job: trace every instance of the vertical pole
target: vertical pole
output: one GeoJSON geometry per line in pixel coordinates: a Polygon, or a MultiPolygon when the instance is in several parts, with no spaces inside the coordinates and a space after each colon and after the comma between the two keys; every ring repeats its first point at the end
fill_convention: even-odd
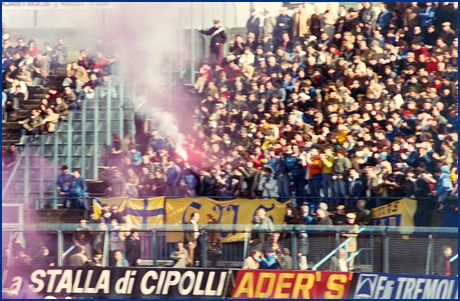
{"type": "Polygon", "coordinates": [[[158,235],[156,230],[153,230],[152,233],[152,252],[153,266],[155,267],[157,266],[157,262],[158,252],[157,244],[158,238],[157,240],[158,235]]]}
{"type": "Polygon", "coordinates": [[[195,36],[194,19],[193,15],[194,9],[193,11],[194,4],[195,3],[191,2],[191,10],[190,14],[191,18],[191,32],[190,36],[191,42],[191,67],[190,72],[191,82],[192,86],[195,82],[195,67],[196,53],[195,46],[196,48],[195,41],[195,36]]]}
{"type": "Polygon", "coordinates": [[[119,136],[121,140],[123,138],[124,118],[124,113],[123,109],[124,103],[124,79],[123,75],[120,75],[119,82],[119,122],[120,120],[119,127],[119,136]]]}
{"type": "Polygon", "coordinates": [[[433,235],[429,235],[428,237],[429,241],[427,252],[426,269],[426,275],[430,275],[431,262],[432,257],[433,239],[433,235]]]}
{"type": "Polygon", "coordinates": [[[57,248],[58,258],[58,266],[61,267],[63,266],[63,257],[62,259],[63,251],[63,235],[62,230],[58,230],[58,244],[57,248]]]}
{"type": "Polygon", "coordinates": [[[87,153],[86,148],[86,133],[87,129],[86,125],[87,119],[87,114],[86,112],[88,100],[84,99],[82,105],[82,121],[81,119],[82,124],[81,129],[82,129],[81,144],[81,176],[84,180],[86,177],[86,157],[87,153]]]}
{"type": "Polygon", "coordinates": [[[109,264],[109,253],[110,255],[109,248],[109,232],[107,229],[104,233],[104,237],[103,252],[103,258],[102,265],[103,267],[107,267],[109,264]]]}
{"type": "Polygon", "coordinates": [[[389,273],[389,245],[388,236],[385,229],[383,233],[382,232],[383,248],[383,257],[382,255],[383,261],[383,273],[389,273]]]}
{"type": "Polygon", "coordinates": [[[374,271],[375,273],[374,266],[374,233],[372,230],[370,238],[370,246],[369,246],[371,250],[370,250],[369,254],[370,252],[370,259],[373,273],[374,271]]]}
{"type": "Polygon", "coordinates": [[[298,252],[297,247],[297,238],[296,234],[292,229],[291,232],[291,245],[292,263],[292,269],[295,270],[296,270],[298,265],[297,263],[298,255],[297,257],[298,252]]]}
{"type": "Polygon", "coordinates": [[[244,261],[248,256],[249,240],[249,233],[247,232],[245,232],[244,244],[243,255],[243,263],[244,261]]]}
{"type": "Polygon", "coordinates": [[[10,253],[10,254],[7,259],[7,266],[11,266],[12,264],[13,254],[12,250],[13,238],[14,232],[10,231],[8,231],[9,235],[8,246],[10,253]]]}
{"type": "MultiPolygon", "coordinates": [[[[44,177],[42,173],[40,173],[39,190],[39,199],[41,200],[39,203],[40,209],[44,208],[45,202],[47,202],[43,199],[44,197],[44,189],[45,191],[44,183],[45,185],[44,177]]],[[[39,158],[39,162],[40,170],[43,171],[44,169],[44,159],[45,155],[44,148],[45,147],[44,142],[43,136],[39,136],[40,141],[40,145],[39,152],[40,157],[39,158]]]]}
{"type": "Polygon", "coordinates": [[[70,111],[68,115],[67,130],[67,154],[66,158],[67,166],[71,169],[75,167],[73,166],[72,165],[72,159],[73,153],[72,142],[73,132],[72,127],[74,112],[70,111]]]}
{"type": "Polygon", "coordinates": [[[34,28],[37,28],[38,24],[38,17],[37,13],[38,14],[37,10],[34,10],[34,28]]]}
{"type": "MultiPolygon", "coordinates": [[[[58,147],[58,139],[59,135],[58,130],[59,130],[59,126],[58,124],[55,131],[53,134],[53,162],[54,167],[53,170],[53,179],[57,179],[58,175],[58,164],[59,160],[58,147]]],[[[57,209],[57,201],[58,195],[57,190],[54,183],[53,184],[53,209],[57,209]]]]}
{"type": "MultiPolygon", "coordinates": [[[[24,183],[30,183],[30,142],[27,142],[25,146],[25,168],[24,179],[24,183]]],[[[28,207],[29,205],[29,185],[24,185],[24,200],[27,205],[28,207]]]]}
{"type": "Polygon", "coordinates": [[[111,137],[112,131],[111,125],[112,121],[112,102],[111,95],[110,91],[112,83],[112,75],[108,77],[107,89],[108,88],[106,96],[107,106],[107,145],[111,145],[111,141],[112,135],[111,137]]]}
{"type": "Polygon", "coordinates": [[[99,146],[99,101],[98,103],[99,95],[99,88],[95,88],[95,97],[94,118],[94,139],[93,144],[94,148],[93,169],[93,174],[95,179],[98,179],[98,168],[99,146]]]}
{"type": "MultiPolygon", "coordinates": [[[[199,236],[201,247],[200,245],[201,250],[200,251],[201,255],[199,259],[200,261],[200,267],[206,267],[207,262],[206,249],[205,233],[204,229],[201,233],[200,238],[199,236]]],[[[192,263],[194,267],[195,264],[196,263],[192,263]]],[[[196,258],[194,258],[194,261],[196,261],[196,258]]]]}
{"type": "Polygon", "coordinates": [[[336,249],[339,245],[340,243],[340,233],[338,232],[337,231],[335,239],[336,241],[336,247],[335,245],[336,249]]]}

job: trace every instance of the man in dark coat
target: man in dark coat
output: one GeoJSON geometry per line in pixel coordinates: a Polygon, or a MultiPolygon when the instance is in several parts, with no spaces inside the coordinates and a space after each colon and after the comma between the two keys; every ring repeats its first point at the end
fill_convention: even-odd
{"type": "Polygon", "coordinates": [[[191,214],[190,219],[186,224],[188,226],[193,226],[194,231],[184,231],[184,243],[186,248],[188,252],[187,261],[187,267],[195,267],[195,262],[199,257],[199,239],[200,235],[198,223],[200,216],[198,213],[195,212],[191,214]]]}
{"type": "Polygon", "coordinates": [[[417,209],[414,215],[414,222],[415,226],[428,227],[430,220],[429,215],[429,211],[432,206],[432,202],[429,197],[431,190],[429,183],[427,179],[427,171],[419,169],[417,171],[418,176],[415,185],[415,198],[417,201],[417,209]]]}
{"type": "Polygon", "coordinates": [[[210,61],[212,65],[220,64],[222,57],[223,51],[222,53],[223,46],[227,39],[227,34],[225,33],[225,29],[220,27],[220,23],[218,20],[214,20],[214,26],[207,30],[202,30],[200,26],[197,28],[199,32],[205,35],[211,35],[210,50],[210,61]]]}
{"type": "Polygon", "coordinates": [[[371,36],[372,28],[372,22],[374,18],[375,12],[370,2],[364,2],[364,7],[359,13],[358,20],[359,18],[359,27],[361,27],[361,29],[365,37],[368,38],[371,36]]]}
{"type": "Polygon", "coordinates": [[[260,20],[258,16],[256,15],[256,11],[253,7],[251,10],[251,17],[248,19],[247,24],[247,30],[248,36],[251,32],[255,34],[255,41],[258,41],[260,33],[260,20]]]}
{"type": "Polygon", "coordinates": [[[129,266],[138,266],[141,262],[141,244],[140,240],[139,233],[137,230],[133,229],[130,234],[126,239],[125,243],[126,255],[126,259],[129,263],[129,266]]]}
{"type": "Polygon", "coordinates": [[[448,246],[443,246],[443,255],[439,256],[435,264],[435,268],[434,269],[435,275],[444,276],[452,276],[451,273],[451,264],[450,260],[452,256],[452,248],[448,246]]]}
{"type": "Polygon", "coordinates": [[[280,14],[276,19],[276,25],[274,31],[274,45],[278,45],[283,42],[282,41],[282,36],[284,32],[288,32],[288,34],[291,30],[292,24],[292,19],[291,17],[287,15],[287,8],[283,8],[280,10],[280,14]]]}

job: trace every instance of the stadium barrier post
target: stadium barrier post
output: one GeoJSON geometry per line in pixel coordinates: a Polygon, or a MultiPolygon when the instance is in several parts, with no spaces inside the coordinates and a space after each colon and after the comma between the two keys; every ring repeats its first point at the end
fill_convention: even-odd
{"type": "MultiPolygon", "coordinates": [[[[7,261],[7,266],[11,266],[12,265],[13,255],[12,248],[13,244],[13,240],[14,232],[10,231],[7,232],[9,232],[8,247],[10,251],[10,256],[8,256],[7,261]]],[[[3,231],[5,231],[4,229],[3,231]]]]}
{"type": "Polygon", "coordinates": [[[86,126],[87,116],[86,109],[88,101],[86,97],[82,104],[82,118],[81,122],[82,126],[81,125],[82,130],[81,139],[81,177],[86,180],[86,154],[87,156],[86,147],[86,133],[87,129],[86,126]]]}
{"type": "Polygon", "coordinates": [[[157,249],[158,251],[157,244],[157,240],[158,242],[157,236],[157,232],[156,230],[152,230],[152,250],[153,266],[156,267],[157,265],[157,256],[158,258],[157,249]]]}
{"type": "Polygon", "coordinates": [[[120,138],[124,136],[123,130],[124,126],[124,113],[123,109],[124,103],[124,77],[121,75],[120,74],[119,81],[119,106],[119,130],[118,128],[120,138]]]}
{"type": "MultiPolygon", "coordinates": [[[[25,172],[24,183],[30,183],[30,142],[28,141],[25,146],[24,153],[25,151],[25,172]]],[[[24,201],[27,205],[29,208],[29,185],[24,185],[24,201]]]]}
{"type": "MultiPolygon", "coordinates": [[[[46,202],[44,198],[44,180],[45,180],[42,172],[38,173],[40,174],[39,179],[40,177],[39,184],[39,197],[41,201],[42,202],[39,202],[40,209],[43,209],[46,202]]],[[[40,171],[43,171],[45,167],[44,164],[44,160],[41,159],[45,157],[44,146],[44,139],[43,135],[40,135],[39,138],[40,144],[39,149],[39,153],[40,157],[39,164],[40,171]]]]}
{"type": "Polygon", "coordinates": [[[72,153],[73,149],[72,144],[73,130],[72,125],[73,121],[74,111],[70,111],[68,115],[67,137],[67,154],[66,163],[69,168],[74,168],[72,165],[72,153]]]}
{"type": "Polygon", "coordinates": [[[249,242],[249,232],[246,231],[245,234],[244,242],[243,257],[243,263],[248,256],[249,242]]]}
{"type": "Polygon", "coordinates": [[[385,273],[389,273],[389,261],[388,263],[389,257],[389,244],[387,232],[387,228],[385,227],[386,228],[382,230],[382,236],[383,250],[383,254],[382,258],[383,262],[382,267],[383,265],[383,272],[385,273]]]}
{"type": "Polygon", "coordinates": [[[62,258],[63,252],[63,235],[62,230],[58,230],[57,232],[58,238],[58,244],[57,248],[58,252],[58,266],[61,267],[63,266],[63,256],[62,258]]]}
{"type": "Polygon", "coordinates": [[[369,254],[370,258],[371,265],[372,267],[372,271],[374,271],[374,233],[375,232],[371,231],[370,236],[370,249],[371,249],[369,254]]]}
{"type": "MultiPolygon", "coordinates": [[[[57,124],[55,131],[53,134],[53,167],[54,165],[53,172],[53,179],[57,179],[58,175],[58,164],[59,160],[58,151],[58,136],[59,124],[57,124]]],[[[54,183],[53,182],[52,188],[53,186],[53,209],[57,209],[58,208],[57,201],[58,195],[57,190],[54,183]]]]}
{"type": "Polygon", "coordinates": [[[429,234],[431,235],[428,236],[429,242],[427,250],[426,271],[426,275],[430,275],[430,271],[432,255],[433,241],[433,235],[429,234]]]}
{"type": "Polygon", "coordinates": [[[191,2],[191,38],[190,36],[191,42],[191,65],[190,76],[191,84],[192,86],[195,82],[195,62],[196,58],[195,47],[195,30],[194,25],[193,10],[194,4],[195,3],[191,2]]]}
{"type": "MultiPolygon", "coordinates": [[[[206,267],[207,256],[206,255],[206,238],[205,240],[206,231],[203,230],[201,233],[200,238],[200,245],[201,243],[200,250],[201,255],[199,259],[201,261],[200,263],[200,267],[206,267]]],[[[195,260],[196,262],[196,259],[195,260]]]]}
{"type": "MultiPolygon", "coordinates": [[[[106,107],[107,111],[106,116],[107,127],[106,136],[106,143],[107,145],[111,145],[111,136],[112,128],[111,130],[112,118],[112,104],[111,93],[112,75],[109,75],[108,78],[106,96],[106,107]]],[[[99,101],[99,100],[100,99],[96,100],[99,101]]]]}
{"type": "Polygon", "coordinates": [[[298,255],[297,248],[297,238],[296,234],[294,230],[291,230],[291,243],[292,265],[292,269],[295,270],[297,266],[297,253],[298,255]]]}
{"type": "Polygon", "coordinates": [[[99,146],[99,102],[97,101],[99,98],[99,88],[95,88],[95,96],[96,102],[95,100],[94,115],[94,138],[93,145],[94,149],[93,166],[93,175],[95,179],[99,178],[98,175],[98,168],[99,146]]]}
{"type": "Polygon", "coordinates": [[[109,231],[105,231],[104,234],[104,241],[103,252],[103,256],[102,267],[108,267],[109,265],[109,258],[110,254],[109,249],[109,231]]]}

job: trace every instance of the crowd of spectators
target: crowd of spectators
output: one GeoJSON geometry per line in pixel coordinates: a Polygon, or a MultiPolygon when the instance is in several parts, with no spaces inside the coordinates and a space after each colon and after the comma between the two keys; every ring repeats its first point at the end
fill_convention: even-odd
{"type": "Polygon", "coordinates": [[[17,121],[22,125],[20,144],[25,144],[29,135],[34,141],[38,135],[54,132],[56,123],[62,120],[66,120],[69,110],[81,110],[84,99],[94,101],[96,87],[100,87],[99,101],[103,101],[107,96],[110,92],[112,97],[117,97],[117,91],[112,87],[108,88],[108,75],[115,72],[116,67],[117,55],[109,52],[102,41],[98,39],[94,50],[89,56],[85,50],[81,50],[77,61],[68,63],[69,58],[68,49],[63,38],[59,39],[56,46],[52,47],[47,41],[41,50],[32,38],[26,45],[23,38],[17,38],[17,45],[12,46],[7,33],[3,38],[2,61],[2,122],[15,121],[10,117],[18,117],[18,111],[26,109],[24,105],[29,96],[29,87],[48,87],[48,92],[38,105],[27,112],[24,120],[17,121]],[[52,85],[51,75],[64,75],[58,71],[61,67],[66,69],[65,79],[56,87],[52,85]]]}
{"type": "MultiPolygon", "coordinates": [[[[205,196],[226,199],[234,197],[257,197],[278,198],[283,201],[293,198],[293,205],[300,206],[308,202],[318,203],[322,197],[331,205],[343,204],[354,209],[358,199],[367,199],[369,209],[405,197],[418,199],[421,211],[457,205],[458,119],[457,94],[458,48],[456,3],[382,3],[377,14],[367,1],[347,10],[343,6],[335,13],[329,3],[325,12],[307,3],[295,7],[292,18],[283,7],[278,16],[270,16],[267,11],[262,23],[254,9],[248,22],[247,41],[239,34],[228,42],[229,54],[218,63],[211,62],[222,55],[214,53],[211,61],[202,63],[193,91],[198,103],[192,113],[194,134],[188,135],[181,147],[170,137],[161,137],[161,133],[154,131],[139,145],[134,145],[129,137],[114,137],[110,165],[116,166],[115,175],[107,181],[108,195],[171,196],[205,196]]],[[[202,33],[219,32],[221,38],[225,36],[216,19],[213,28],[202,33]]]]}

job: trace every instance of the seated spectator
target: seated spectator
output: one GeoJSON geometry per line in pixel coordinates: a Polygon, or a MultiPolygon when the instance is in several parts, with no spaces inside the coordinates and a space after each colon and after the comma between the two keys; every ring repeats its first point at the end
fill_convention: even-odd
{"type": "Polygon", "coordinates": [[[69,105],[65,102],[63,101],[61,97],[57,97],[56,100],[56,104],[53,109],[56,114],[58,114],[61,120],[67,120],[68,115],[69,111],[69,105]]]}
{"type": "Polygon", "coordinates": [[[256,250],[254,250],[250,253],[252,254],[246,258],[243,266],[242,269],[259,269],[260,265],[258,261],[257,260],[261,258],[261,254],[260,251],[256,250]]]}
{"type": "Polygon", "coordinates": [[[40,253],[33,258],[33,265],[36,266],[42,267],[55,266],[55,262],[56,260],[51,255],[50,257],[50,252],[48,248],[45,246],[41,248],[40,253]]]}
{"type": "Polygon", "coordinates": [[[260,268],[263,269],[278,269],[279,267],[279,265],[277,261],[278,256],[276,255],[275,251],[274,251],[270,249],[266,249],[264,253],[264,257],[258,258],[255,260],[260,264],[260,268]]]}
{"type": "Polygon", "coordinates": [[[136,149],[136,145],[132,144],[129,147],[129,156],[134,165],[135,166],[137,167],[141,165],[142,163],[142,156],[141,152],[136,149]]]}
{"type": "Polygon", "coordinates": [[[56,126],[60,118],[60,115],[54,112],[53,109],[49,108],[46,110],[45,117],[43,120],[44,130],[43,129],[42,133],[51,133],[55,132],[56,126]]]}
{"type": "Polygon", "coordinates": [[[39,86],[44,84],[47,79],[47,77],[49,74],[48,64],[47,57],[43,55],[40,53],[38,53],[35,58],[32,66],[34,81],[34,86],[39,86]]]}
{"type": "Polygon", "coordinates": [[[331,260],[331,265],[330,270],[333,271],[348,272],[348,266],[346,261],[345,254],[346,253],[344,248],[340,248],[337,253],[337,256],[332,257],[331,260]]]}
{"type": "Polygon", "coordinates": [[[130,266],[128,262],[124,257],[123,259],[123,253],[120,251],[115,251],[114,256],[115,263],[115,267],[128,267],[130,266]]]}
{"type": "Polygon", "coordinates": [[[88,266],[97,267],[102,267],[103,265],[103,255],[102,251],[98,250],[96,250],[92,259],[87,264],[88,266]]]}
{"type": "Polygon", "coordinates": [[[357,204],[357,208],[358,210],[356,216],[355,223],[361,226],[364,226],[371,225],[372,212],[366,209],[365,210],[366,205],[366,201],[361,199],[362,200],[358,200],[357,204]]]}
{"type": "Polygon", "coordinates": [[[75,88],[75,92],[79,94],[82,90],[84,84],[85,85],[89,80],[88,74],[85,68],[81,66],[80,66],[75,62],[67,65],[67,76],[64,80],[62,84],[65,87],[69,86],[73,86],[75,88]]]}
{"type": "Polygon", "coordinates": [[[20,247],[18,256],[14,257],[13,265],[16,266],[30,266],[32,263],[32,258],[28,255],[26,254],[24,249],[20,247]]]}
{"type": "Polygon", "coordinates": [[[31,56],[35,56],[39,53],[39,49],[36,45],[34,40],[30,39],[28,43],[28,47],[26,48],[25,52],[31,55],[31,56]]]}
{"type": "Polygon", "coordinates": [[[21,132],[21,139],[19,144],[25,144],[27,141],[27,137],[31,136],[34,141],[36,138],[40,133],[40,129],[43,123],[43,119],[41,118],[38,110],[34,108],[31,112],[31,117],[27,118],[22,121],[17,122],[22,125],[21,132]]]}
{"type": "Polygon", "coordinates": [[[107,191],[106,193],[108,197],[115,197],[126,196],[126,181],[121,172],[118,168],[114,168],[116,169],[113,169],[113,176],[109,178],[106,182],[107,191]]]}
{"type": "Polygon", "coordinates": [[[187,261],[186,261],[188,254],[188,252],[186,248],[184,248],[184,243],[182,242],[178,242],[177,245],[177,249],[174,251],[172,253],[170,257],[170,258],[174,260],[175,262],[173,266],[175,268],[186,268],[186,265],[187,261]]]}
{"type": "Polygon", "coordinates": [[[292,258],[290,254],[290,252],[288,248],[281,248],[283,249],[278,249],[277,248],[276,253],[278,257],[277,261],[280,269],[285,270],[292,270],[292,258]]]}

